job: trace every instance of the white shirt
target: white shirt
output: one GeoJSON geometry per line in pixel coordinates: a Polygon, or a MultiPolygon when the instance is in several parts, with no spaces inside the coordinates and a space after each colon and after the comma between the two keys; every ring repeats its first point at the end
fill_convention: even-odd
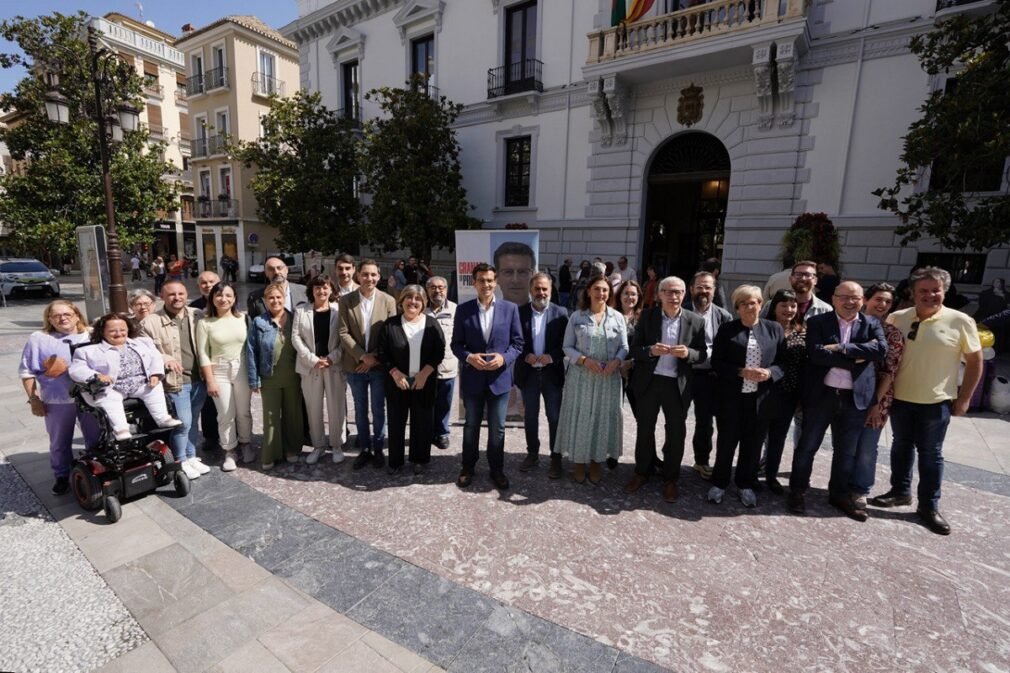
{"type": "Polygon", "coordinates": [[[365,341],[364,349],[367,353],[369,343],[373,309],[374,309],[374,301],[375,297],[373,292],[372,298],[367,298],[362,294],[360,297],[360,308],[362,316],[362,328],[365,341]]]}
{"type": "Polygon", "coordinates": [[[404,318],[401,322],[408,342],[409,350],[409,355],[408,376],[416,376],[420,370],[421,348],[425,323],[425,318],[423,314],[413,322],[408,321],[404,318]]]}
{"type": "Polygon", "coordinates": [[[344,296],[358,289],[358,287],[355,283],[351,282],[346,287],[337,285],[338,296],[344,296]]]}
{"type": "MultiPolygon", "coordinates": [[[[853,386],[852,372],[847,369],[839,367],[833,367],[828,371],[823,380],[824,384],[827,386],[839,389],[852,390],[853,386]]],[[[860,318],[858,313],[850,322],[846,320],[840,315],[836,314],[840,334],[839,343],[844,345],[850,342],[852,330],[860,318]]]]}
{"type": "MultiPolygon", "coordinates": [[[[681,313],[672,319],[663,312],[662,317],[661,336],[660,343],[671,346],[678,345],[679,337],[681,313]]],[[[677,378],[677,358],[671,355],[661,355],[655,369],[655,375],[665,376],[673,378],[677,378]]]]}
{"type": "MultiPolygon", "coordinates": [[[[532,351],[534,355],[539,356],[544,355],[545,351],[546,323],[546,317],[547,311],[546,306],[543,311],[538,311],[531,306],[531,328],[533,341],[532,346],[532,351]]],[[[544,364],[538,363],[533,367],[542,368],[544,364]]]]}
{"type": "Polygon", "coordinates": [[[485,344],[489,342],[491,334],[496,300],[493,298],[486,309],[478,299],[478,305],[479,317],[485,344]]]}

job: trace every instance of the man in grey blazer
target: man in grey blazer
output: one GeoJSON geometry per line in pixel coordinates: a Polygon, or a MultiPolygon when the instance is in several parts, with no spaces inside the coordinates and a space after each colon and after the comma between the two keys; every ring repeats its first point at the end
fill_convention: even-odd
{"type": "MultiPolygon", "coordinates": [[[[717,378],[710,361],[706,359],[692,367],[692,397],[694,406],[695,428],[693,438],[694,464],[693,468],[706,480],[711,478],[712,472],[709,462],[712,452],[713,421],[715,413],[717,378]]],[[[717,279],[713,273],[705,270],[696,273],[692,280],[690,291],[693,307],[692,311],[701,317],[704,324],[705,340],[707,351],[711,353],[715,335],[721,325],[733,319],[732,315],[714,302],[718,285],[717,279]]]]}
{"type": "Polygon", "coordinates": [[[354,469],[359,469],[369,462],[377,469],[384,467],[383,447],[385,440],[385,371],[377,358],[378,336],[385,319],[396,315],[396,303],[392,296],[376,289],[380,276],[378,263],[367,258],[360,263],[358,276],[359,288],[339,300],[339,329],[342,365],[354,400],[357,443],[360,452],[353,464],[354,469]],[[372,434],[369,433],[369,408],[371,404],[372,434]]]}
{"type": "MultiPolygon", "coordinates": [[[[276,256],[266,258],[264,265],[264,273],[268,285],[278,276],[286,281],[288,274],[288,268],[284,260],[276,256]]],[[[296,307],[309,301],[305,286],[289,282],[284,308],[293,313],[296,307]]],[[[250,319],[260,315],[268,310],[262,299],[265,286],[250,293],[247,299],[247,310],[250,319]]]]}
{"type": "Polygon", "coordinates": [[[691,403],[693,367],[707,360],[704,322],[700,316],[681,308],[687,290],[684,281],[672,275],[659,283],[660,305],[642,313],[630,346],[630,354],[635,361],[630,380],[637,402],[637,435],[635,451],[635,474],[625,487],[626,492],[636,493],[652,473],[656,456],[655,430],[659,411],[663,410],[666,436],[663,448],[663,498],[668,502],[675,503],[679,496],[678,480],[686,436],[686,413],[691,403]]]}

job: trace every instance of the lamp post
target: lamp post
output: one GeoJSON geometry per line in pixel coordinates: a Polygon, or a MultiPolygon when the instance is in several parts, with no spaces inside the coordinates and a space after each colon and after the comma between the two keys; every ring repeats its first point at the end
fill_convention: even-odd
{"type": "MultiPolygon", "coordinates": [[[[108,52],[99,43],[99,31],[93,26],[87,26],[87,41],[90,52],[90,71],[96,102],[93,117],[95,124],[99,147],[107,225],[107,255],[110,282],[109,291],[110,309],[116,313],[128,313],[127,297],[122,268],[122,254],[117,234],[110,167],[109,150],[110,141],[119,142],[125,133],[136,131],[139,124],[139,111],[127,102],[117,104],[115,114],[105,109],[103,91],[107,77],[100,65],[100,57],[108,52]]],[[[44,97],[47,115],[51,121],[63,124],[70,123],[70,101],[61,94],[57,87],[53,86],[44,97]]]]}

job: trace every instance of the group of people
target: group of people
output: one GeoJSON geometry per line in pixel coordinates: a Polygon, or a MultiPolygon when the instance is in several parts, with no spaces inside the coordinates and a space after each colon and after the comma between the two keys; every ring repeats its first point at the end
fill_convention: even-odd
{"type": "Polygon", "coordinates": [[[703,268],[687,283],[673,275],[655,282],[655,306],[646,307],[646,290],[631,276],[616,285],[605,269],[588,276],[573,312],[553,301],[553,278],[544,272],[532,272],[523,305],[499,296],[497,266],[483,263],[472,270],[477,298],[458,305],[448,299],[448,280],[436,275],[398,288],[396,297],[379,289],[379,264],[342,255],[336,259],[334,278],[318,274],[305,286],[288,282],[285,262],[273,256],[264,265],[269,285],[248,295],[243,314],[233,285],[206,271],[197,279],[202,296],[190,302],[184,283],[170,279],[161,288],[162,309],[154,312],[155,298],[144,289],[131,296],[132,317],[103,315],[90,332],[74,305],[60,299],[46,307],[43,330],[30,336],[19,370],[34,414],[46,417],[56,492],[66,492],[74,423],[79,420],[87,443],[95,441],[95,424],[68,407],[70,382],[99,378],[107,386],[92,400],[107,410],[119,434],[122,397],[141,397],[160,426],[173,427],[172,450],[191,479],[209,470],[196,453],[200,435],[224,449],[223,471],[258,460],[265,471],[282,461],[316,463],[328,452],[335,464],[345,460],[347,387],[354,401],[358,451],[352,466],[424,473],[434,447],[448,449],[450,408],[457,379],[465,414],[458,488],[469,488],[477,471],[480,427],[487,415],[489,478],[498,489],[510,488],[504,461],[505,413],[513,384],[524,400],[526,450],[519,471],[530,472],[540,463],[540,407],[548,420],[549,478],[560,479],[567,458],[574,481],[599,485],[623,452],[623,404],[626,399],[637,425],[633,474],[624,489],[633,494],[658,474],[666,502],[677,502],[689,409],[694,410],[693,470],[712,483],[706,499],[721,504],[732,480],[743,505],[754,508],[760,488],[784,495],[778,475],[789,427],[797,426],[787,500],[789,510],[804,514],[814,458],[830,426],[833,448],[828,500],[851,518],[864,522],[868,503],[883,507],[909,505],[914,457],[919,459],[918,513],[933,532],[951,530],[939,511],[943,437],[951,416],[964,413],[981,374],[982,352],[974,320],[942,305],[950,274],[933,266],[920,269],[908,279],[915,305],[892,313],[896,289],[883,282],[865,290],[853,281],[838,282],[828,304],[816,296],[817,264],[801,260],[790,269],[788,289],[777,290],[766,304],[761,287],[744,285],[722,298],[716,269],[703,268]],[[878,439],[889,416],[893,432],[891,489],[868,500],[874,482],[878,439]],[[262,399],[264,434],[259,452],[253,443],[251,399],[262,399]],[[154,400],[162,388],[174,404],[175,418],[154,400]],[[656,430],[660,410],[666,423],[663,444],[657,451],[656,430]],[[959,391],[957,374],[963,357],[967,364],[959,391]],[[313,450],[302,457],[306,434],[313,450]]]}

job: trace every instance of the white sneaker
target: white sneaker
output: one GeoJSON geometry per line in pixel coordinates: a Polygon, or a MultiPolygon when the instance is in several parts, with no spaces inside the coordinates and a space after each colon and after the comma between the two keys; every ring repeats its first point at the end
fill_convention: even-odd
{"type": "Polygon", "coordinates": [[[339,448],[335,448],[332,452],[332,461],[335,465],[344,462],[345,458],[343,451],[339,448]]]}
{"type": "Polygon", "coordinates": [[[225,472],[234,471],[236,468],[236,456],[234,450],[230,450],[226,452],[225,459],[222,465],[221,470],[225,472]]]}
{"type": "Polygon", "coordinates": [[[210,472],[210,467],[204,464],[202,460],[198,457],[193,457],[188,460],[189,464],[200,474],[206,474],[210,472]]]}
{"type": "Polygon", "coordinates": [[[237,447],[241,449],[242,455],[242,462],[247,464],[253,462],[256,457],[256,451],[254,446],[250,443],[240,443],[237,447]]]}
{"type": "Polygon", "coordinates": [[[200,477],[200,472],[195,468],[191,465],[190,461],[183,461],[181,464],[181,468],[182,470],[190,480],[194,480],[200,477]]]}
{"type": "Polygon", "coordinates": [[[315,464],[319,461],[326,449],[320,446],[319,448],[314,448],[306,458],[305,462],[310,465],[315,464]]]}
{"type": "Polygon", "coordinates": [[[721,504],[725,493],[725,489],[714,486],[709,490],[707,496],[707,500],[712,503],[717,504],[721,504]]]}
{"type": "Polygon", "coordinates": [[[757,498],[755,492],[751,489],[741,489],[739,492],[739,498],[741,502],[745,507],[752,508],[757,505],[757,498]]]}
{"type": "Polygon", "coordinates": [[[169,417],[158,422],[158,428],[172,428],[177,427],[182,425],[182,421],[175,418],[169,417]]]}

